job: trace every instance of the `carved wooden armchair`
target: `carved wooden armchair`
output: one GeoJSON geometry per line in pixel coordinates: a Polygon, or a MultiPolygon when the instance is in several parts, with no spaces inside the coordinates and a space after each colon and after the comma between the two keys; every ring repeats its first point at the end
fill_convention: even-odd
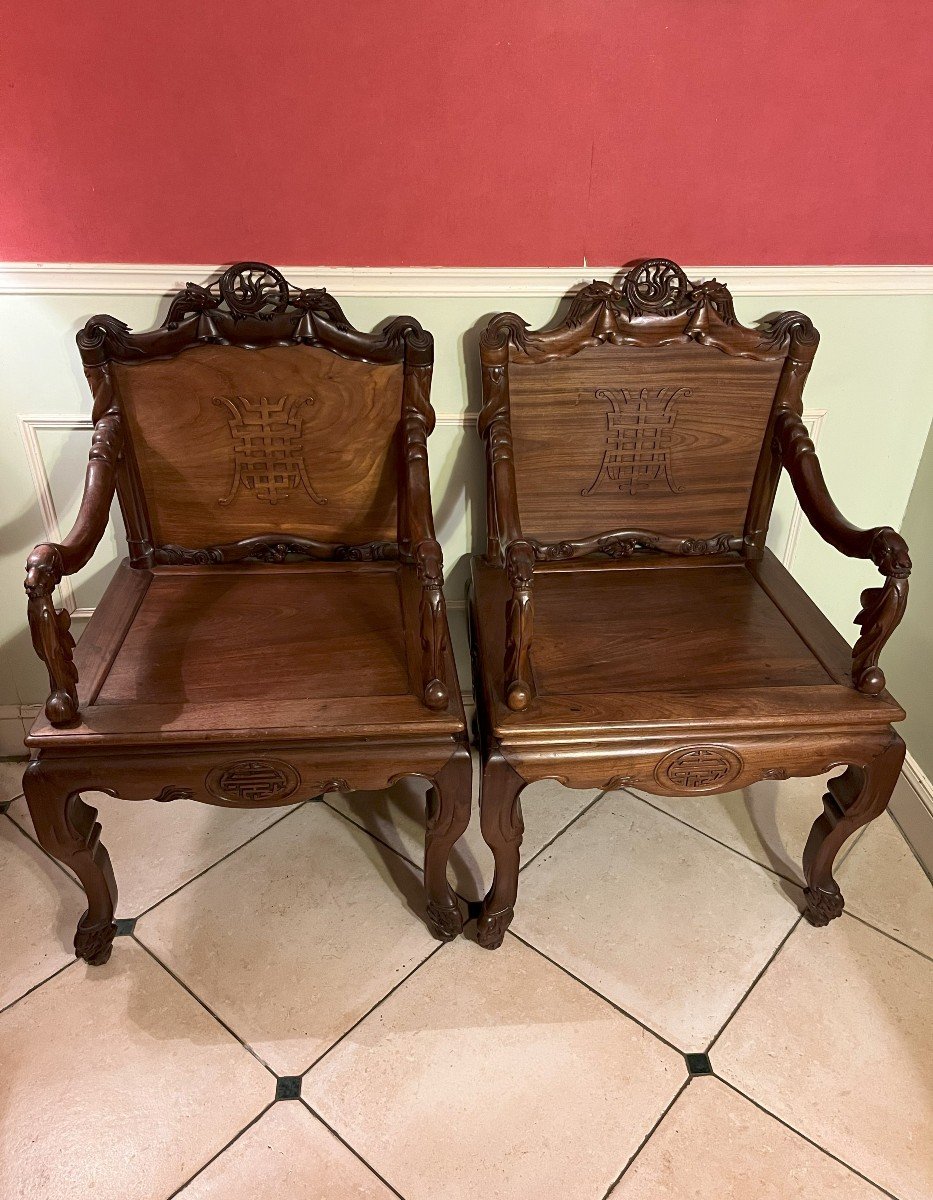
{"type": "Polygon", "coordinates": [[[442,554],[433,528],[426,443],[435,421],[429,398],[434,341],[411,317],[396,318],[375,335],[355,330],[325,290],[298,290],[265,263],[239,263],[208,288],[190,284],[175,297],[162,327],[138,334],[111,316],[94,316],[76,338],[94,399],[94,429],[85,492],[75,527],[61,544],[36,546],[27,563],[28,617],[35,649],[47,665],[52,693],[26,741],[33,755],[24,777],[25,794],[41,845],[77,873],[89,901],[74,938],[77,956],[102,964],[112,951],[116,886],[95,811],[80,799],[81,791],[100,790],[131,800],[188,798],[231,807],[285,805],[329,791],[383,788],[402,774],[430,777],[424,875],[430,924],[442,939],[460,932],[461,914],[445,877],[449,851],[469,821],[471,766],[443,599],[442,554]],[[53,608],[55,584],[90,561],[117,491],[130,549],[74,651],[67,613],[53,608]]]}
{"type": "Polygon", "coordinates": [[[844,519],[831,500],[801,414],[803,386],[819,340],[808,317],[789,311],[753,330],[738,323],[727,287],[714,281],[695,284],[667,259],[632,263],[617,288],[597,281],[576,294],[563,322],[537,332],[512,313],[494,317],[480,340],[484,399],[479,425],[487,450],[488,550],[472,562],[471,625],[483,747],[482,832],[495,857],[495,876],[480,919],[479,939],[487,948],[499,945],[514,911],[523,825],[519,795],[526,783],[551,776],[572,787],[610,789],[629,785],[661,796],[726,792],[760,780],[821,773],[841,764],[804,850],[807,915],[817,925],[839,915],[844,902],[831,870],[838,851],[852,832],[885,810],[905,749],[891,725],[905,715],[885,687],[878,654],[905,611],[910,562],[904,540],[890,527],[859,530],[844,519]],[[853,652],[764,543],[781,468],[787,469],[803,511],[821,536],[844,555],[873,560],[885,581],[862,593],[858,640],[853,652]]]}

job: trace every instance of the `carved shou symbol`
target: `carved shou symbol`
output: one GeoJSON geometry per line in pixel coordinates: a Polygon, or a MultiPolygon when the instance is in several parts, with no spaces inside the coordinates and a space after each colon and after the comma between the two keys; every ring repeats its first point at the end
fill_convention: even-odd
{"type": "Polygon", "coordinates": [[[275,799],[284,799],[296,790],[300,781],[298,774],[289,764],[273,759],[256,759],[239,761],[212,771],[207,778],[207,788],[215,796],[235,803],[240,802],[247,805],[265,802],[275,799]]]}
{"type": "Polygon", "coordinates": [[[680,791],[693,792],[714,790],[721,787],[737,777],[743,768],[742,759],[734,752],[724,747],[703,746],[672,752],[664,757],[657,766],[655,775],[658,780],[680,791]]]}
{"type": "Polygon", "coordinates": [[[304,458],[300,409],[314,400],[310,397],[282,398],[274,402],[264,397],[256,400],[239,397],[215,397],[214,404],[227,407],[231,415],[228,420],[234,451],[234,473],[228,495],[218,501],[221,506],[231,504],[241,486],[254,492],[257,498],[273,504],[289,498],[289,494],[300,487],[319,505],[327,501],[317,493],[310,480],[304,458]]]}
{"type": "Polygon", "coordinates": [[[673,477],[672,450],[672,433],[677,414],[677,400],[691,395],[692,388],[668,388],[650,389],[646,387],[636,393],[627,389],[597,389],[594,398],[608,403],[607,424],[608,431],[602,463],[594,480],[581,494],[589,495],[605,482],[632,495],[658,481],[663,481],[672,492],[680,491],[673,477]]]}

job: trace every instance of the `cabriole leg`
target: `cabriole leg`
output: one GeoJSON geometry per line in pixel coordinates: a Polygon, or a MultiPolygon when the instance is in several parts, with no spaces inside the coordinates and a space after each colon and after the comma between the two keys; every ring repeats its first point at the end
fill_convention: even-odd
{"type": "Polygon", "coordinates": [[[75,872],[84,888],[89,906],[78,923],[74,944],[76,956],[93,965],[102,965],[109,959],[116,930],[114,919],[117,889],[108,852],[100,841],[101,828],[97,820],[97,810],[86,804],[76,792],[68,792],[60,780],[37,759],[29,765],[24,775],[24,792],[39,843],[48,853],[75,872]]]}
{"type": "Polygon", "coordinates": [[[850,765],[843,774],[830,780],[823,799],[824,812],[813,824],[803,855],[803,864],[807,887],[805,891],[806,906],[805,915],[812,925],[823,926],[841,914],[845,905],[842,893],[833,876],[833,865],[840,848],[854,832],[885,811],[894,788],[905,756],[905,743],[895,734],[892,743],[864,766],[850,765]]]}
{"type": "Polygon", "coordinates": [[[495,862],[493,882],[485,898],[477,929],[477,942],[486,949],[494,949],[500,946],[514,914],[514,905],[517,893],[521,841],[524,830],[520,800],[520,793],[526,783],[496,748],[488,754],[484,765],[480,798],[482,835],[493,853],[495,862]]]}
{"type": "Polygon", "coordinates": [[[472,760],[468,748],[460,745],[435,778],[427,796],[424,880],[428,899],[427,916],[434,933],[442,940],[450,940],[462,932],[463,920],[458,901],[447,880],[447,867],[452,848],[465,831],[470,820],[472,784],[472,760]]]}

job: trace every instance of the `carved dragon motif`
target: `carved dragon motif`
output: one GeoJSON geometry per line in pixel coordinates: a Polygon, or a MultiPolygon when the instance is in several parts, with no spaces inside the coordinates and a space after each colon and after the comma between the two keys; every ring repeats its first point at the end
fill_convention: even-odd
{"type": "Polygon", "coordinates": [[[395,560],[399,558],[399,548],[397,542],[375,542],[363,544],[329,543],[289,535],[284,538],[281,534],[262,535],[236,542],[197,548],[190,548],[169,544],[156,548],[152,554],[156,562],[165,565],[210,565],[248,560],[279,563],[294,559],[349,561],[353,562],[395,560]]]}

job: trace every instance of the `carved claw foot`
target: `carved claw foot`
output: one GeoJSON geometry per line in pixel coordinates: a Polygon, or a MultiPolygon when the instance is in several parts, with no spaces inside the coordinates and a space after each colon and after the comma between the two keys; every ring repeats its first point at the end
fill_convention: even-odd
{"type": "Polygon", "coordinates": [[[804,893],[806,904],[804,915],[811,925],[818,927],[826,926],[830,921],[837,918],[842,914],[844,907],[844,899],[838,886],[834,883],[824,888],[806,888],[804,893]]]}
{"type": "Polygon", "coordinates": [[[428,903],[427,910],[428,921],[436,937],[443,941],[450,941],[462,933],[463,925],[463,920],[461,912],[458,906],[448,907],[437,905],[433,901],[428,903]]]}
{"type": "Polygon", "coordinates": [[[497,913],[480,915],[477,924],[477,942],[481,947],[491,950],[501,947],[505,933],[513,918],[514,909],[510,907],[497,913]]]}
{"type": "Polygon", "coordinates": [[[113,920],[93,925],[85,925],[85,920],[83,916],[78,925],[74,940],[75,956],[94,966],[104,965],[110,958],[117,927],[113,920]]]}

